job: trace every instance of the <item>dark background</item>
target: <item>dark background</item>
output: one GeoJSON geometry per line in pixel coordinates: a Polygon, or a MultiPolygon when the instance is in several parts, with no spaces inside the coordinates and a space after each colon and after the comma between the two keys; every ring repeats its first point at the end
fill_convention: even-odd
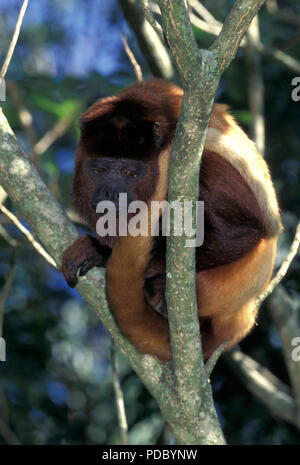
{"type": "MultiPolygon", "coordinates": [[[[16,267],[13,285],[5,306],[3,335],[7,346],[7,362],[0,362],[0,414],[22,444],[120,444],[109,356],[110,336],[89,307],[78,294],[67,286],[60,272],[48,265],[23,238],[16,228],[9,223],[4,225],[6,231],[20,242],[16,255],[16,267]]],[[[77,123],[80,113],[97,98],[111,94],[135,80],[132,67],[125,53],[120,34],[124,33],[142,67],[145,79],[151,75],[138,47],[135,37],[127,25],[116,0],[43,0],[29,4],[13,59],[6,78],[16,84],[23,104],[31,112],[34,129],[39,139],[56,123],[70,114],[74,115],[73,122],[63,136],[56,140],[38,160],[40,173],[64,208],[70,208],[70,188],[72,176],[74,153],[79,132],[77,123]]],[[[291,243],[299,214],[300,174],[299,102],[295,103],[291,98],[293,72],[271,59],[263,58],[262,65],[265,89],[266,157],[272,173],[279,198],[285,230],[280,240],[277,264],[281,263],[291,243]]],[[[232,444],[300,444],[300,433],[294,427],[275,417],[243,387],[225,362],[220,359],[212,377],[212,382],[217,409],[227,442],[232,444]]],[[[123,357],[120,370],[129,426],[129,437],[132,444],[156,444],[171,443],[175,440],[164,422],[157,406],[123,357]]],[[[243,350],[285,382],[289,383],[281,348],[281,341],[268,313],[268,305],[264,304],[260,312],[258,327],[240,344],[243,350]]],[[[244,51],[240,49],[235,60],[224,75],[218,91],[217,100],[228,104],[247,133],[251,122],[247,93],[248,74],[244,51]]],[[[275,47],[300,60],[300,26],[280,20],[263,8],[259,18],[263,44],[275,47]]],[[[0,62],[4,60],[22,1],[0,0],[0,62]]],[[[19,120],[15,105],[9,91],[3,109],[25,150],[30,150],[19,120]]],[[[299,291],[300,265],[299,258],[293,262],[283,285],[299,308],[299,291]]],[[[0,236],[0,287],[4,284],[13,250],[0,236]]],[[[223,0],[204,2],[217,19],[223,21],[233,2],[223,0]]],[[[196,36],[202,49],[210,45],[213,37],[195,29],[196,36]]],[[[280,6],[300,16],[300,8],[297,0],[280,2],[280,6]]],[[[0,444],[7,444],[6,440],[0,434],[0,444]]],[[[6,206],[15,212],[13,205],[8,201],[6,206]]]]}

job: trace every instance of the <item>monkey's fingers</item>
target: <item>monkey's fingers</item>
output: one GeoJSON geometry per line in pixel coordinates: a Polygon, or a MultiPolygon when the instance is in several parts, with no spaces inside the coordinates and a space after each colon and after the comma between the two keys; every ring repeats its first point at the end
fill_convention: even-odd
{"type": "Polygon", "coordinates": [[[66,281],[71,288],[73,288],[77,285],[78,281],[77,276],[78,265],[74,262],[69,262],[63,261],[63,264],[62,271],[64,275],[66,281]]]}
{"type": "Polygon", "coordinates": [[[105,265],[104,260],[102,257],[98,256],[92,256],[94,257],[90,257],[85,260],[80,267],[79,274],[79,276],[84,276],[88,271],[94,267],[102,267],[105,265]]]}
{"type": "Polygon", "coordinates": [[[104,259],[100,256],[96,255],[91,257],[86,258],[80,261],[63,261],[63,266],[62,270],[65,278],[69,286],[73,288],[77,285],[78,281],[77,275],[84,276],[88,271],[94,267],[104,267],[104,259]]]}

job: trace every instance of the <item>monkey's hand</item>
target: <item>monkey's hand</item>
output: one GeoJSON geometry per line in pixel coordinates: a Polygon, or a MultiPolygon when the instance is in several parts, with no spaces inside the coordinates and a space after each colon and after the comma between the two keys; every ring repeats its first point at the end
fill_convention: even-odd
{"type": "Polygon", "coordinates": [[[85,234],[75,241],[64,253],[62,259],[62,271],[66,280],[70,287],[74,288],[78,282],[77,274],[81,276],[85,275],[88,271],[94,267],[104,267],[107,259],[110,254],[110,250],[108,247],[102,246],[98,243],[97,239],[85,234]]]}

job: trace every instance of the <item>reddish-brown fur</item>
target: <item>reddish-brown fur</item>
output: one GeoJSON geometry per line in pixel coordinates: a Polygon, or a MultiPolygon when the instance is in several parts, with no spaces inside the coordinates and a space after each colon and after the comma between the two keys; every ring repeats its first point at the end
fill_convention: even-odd
{"type": "MultiPolygon", "coordinates": [[[[247,334],[255,322],[256,308],[256,298],[266,286],[272,273],[278,235],[281,226],[276,199],[267,167],[255,148],[236,124],[224,105],[214,105],[209,126],[214,132],[208,135],[208,144],[203,153],[199,182],[200,188],[200,199],[205,201],[205,230],[204,245],[196,249],[196,270],[197,296],[204,354],[206,359],[224,340],[228,342],[227,349],[247,334]],[[246,144],[256,165],[248,168],[249,160],[238,153],[238,149],[227,147],[223,139],[218,144],[218,134],[228,136],[235,146],[246,144]]],[[[142,160],[147,164],[147,175],[134,187],[134,197],[148,202],[167,198],[168,167],[170,154],[181,103],[182,91],[174,85],[158,80],[153,80],[133,85],[114,96],[96,102],[81,118],[81,136],[78,146],[73,187],[74,206],[80,214],[94,230],[98,217],[91,207],[93,186],[84,167],[84,161],[91,157],[105,157],[142,160]],[[159,148],[151,141],[153,122],[158,122],[163,141],[159,148]]],[[[108,301],[121,330],[140,351],[154,355],[163,360],[171,359],[168,323],[153,307],[164,308],[165,238],[127,237],[99,238],[99,246],[86,237],[77,241],[65,253],[63,259],[63,271],[69,283],[76,284],[76,270],[80,267],[83,275],[87,270],[81,266],[88,261],[94,266],[101,266],[107,259],[110,250],[104,246],[114,247],[107,263],[106,279],[108,301]]],[[[148,217],[153,222],[160,219],[148,217]]]]}

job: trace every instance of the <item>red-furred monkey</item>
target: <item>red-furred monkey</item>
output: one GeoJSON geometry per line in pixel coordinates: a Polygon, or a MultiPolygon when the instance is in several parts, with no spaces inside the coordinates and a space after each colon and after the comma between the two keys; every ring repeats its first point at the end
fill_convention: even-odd
{"type": "MultiPolygon", "coordinates": [[[[196,272],[197,298],[204,355],[206,359],[223,341],[228,341],[227,348],[231,347],[245,336],[254,325],[256,314],[256,298],[266,288],[272,272],[281,223],[277,201],[267,165],[255,147],[228,112],[226,106],[215,104],[213,109],[207,133],[200,172],[199,186],[200,190],[199,200],[204,201],[204,244],[196,249],[196,272]]],[[[115,96],[99,100],[84,113],[80,121],[81,134],[77,150],[73,189],[74,206],[79,214],[94,231],[99,217],[95,210],[99,201],[109,200],[117,205],[120,193],[128,194],[128,201],[137,200],[148,202],[167,199],[168,169],[174,135],[182,98],[182,90],[173,84],[158,80],[151,80],[128,87],[115,96]]],[[[68,283],[73,287],[77,284],[77,270],[81,276],[94,266],[106,266],[106,287],[108,302],[121,330],[141,352],[151,354],[163,360],[169,360],[171,356],[168,321],[156,310],[164,306],[165,270],[165,237],[121,236],[117,234],[113,237],[93,237],[86,235],[77,240],[64,254],[62,270],[68,283]]]]}

